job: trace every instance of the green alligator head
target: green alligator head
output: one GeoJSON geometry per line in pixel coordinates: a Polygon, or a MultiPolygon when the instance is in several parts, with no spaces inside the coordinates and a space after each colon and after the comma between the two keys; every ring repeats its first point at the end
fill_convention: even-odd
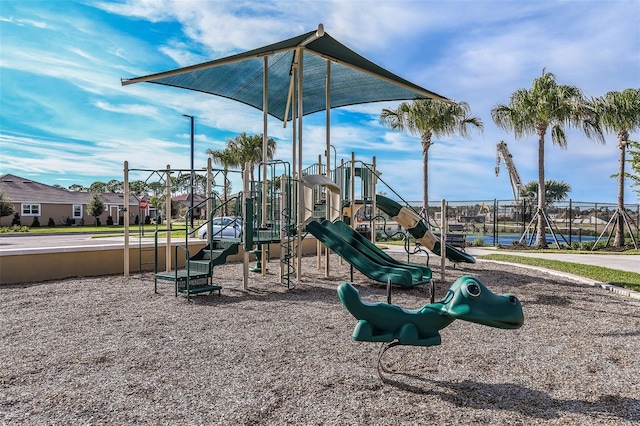
{"type": "Polygon", "coordinates": [[[522,326],[524,319],[522,308],[519,299],[511,294],[498,295],[493,293],[478,280],[470,276],[463,276],[454,282],[443,300],[436,303],[442,305],[441,310],[453,318],[460,319],[498,328],[509,329],[515,329],[522,326]]]}

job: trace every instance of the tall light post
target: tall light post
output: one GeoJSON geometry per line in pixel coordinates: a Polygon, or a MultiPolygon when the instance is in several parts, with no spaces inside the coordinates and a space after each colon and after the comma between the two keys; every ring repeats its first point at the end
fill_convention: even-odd
{"type": "Polygon", "coordinates": [[[194,200],[194,117],[190,115],[183,114],[183,116],[190,118],[190,218],[191,230],[194,226],[193,214],[194,200]]]}

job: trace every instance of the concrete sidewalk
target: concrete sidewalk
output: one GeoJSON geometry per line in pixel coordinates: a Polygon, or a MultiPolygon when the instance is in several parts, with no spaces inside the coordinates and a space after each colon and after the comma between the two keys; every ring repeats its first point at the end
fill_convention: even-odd
{"type": "MultiPolygon", "coordinates": [[[[570,252],[544,253],[533,251],[508,251],[491,247],[467,247],[465,252],[475,257],[490,254],[501,254],[548,259],[581,264],[607,267],[613,269],[637,273],[640,273],[640,255],[632,255],[578,254],[570,252]]],[[[625,297],[640,300],[640,292],[597,281],[589,278],[550,269],[521,264],[515,264],[507,262],[499,262],[497,263],[511,264],[520,267],[533,270],[542,270],[550,274],[566,278],[592,286],[599,287],[625,297]]],[[[399,253],[404,251],[404,247],[389,245],[389,251],[399,253]]],[[[432,252],[430,256],[436,256],[432,252]]]]}
{"type": "Polygon", "coordinates": [[[493,248],[467,247],[466,252],[474,256],[490,254],[500,254],[549,259],[567,262],[606,267],[614,269],[638,273],[640,274],[640,255],[593,254],[575,254],[570,251],[554,253],[544,253],[532,251],[512,251],[500,250],[493,248]]]}

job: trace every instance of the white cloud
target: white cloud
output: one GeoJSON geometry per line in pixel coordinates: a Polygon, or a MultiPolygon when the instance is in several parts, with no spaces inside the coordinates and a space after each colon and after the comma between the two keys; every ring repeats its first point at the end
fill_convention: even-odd
{"type": "MultiPolygon", "coordinates": [[[[72,4],[63,12],[44,3],[12,2],[7,10],[3,3],[3,44],[0,56],[2,70],[3,141],[2,170],[26,170],[35,174],[50,169],[64,175],[73,169],[89,179],[94,172],[119,177],[125,159],[139,168],[188,167],[188,123],[181,114],[196,116],[196,163],[205,164],[205,148],[222,147],[225,139],[241,132],[262,133],[262,112],[226,99],[153,84],[138,84],[122,87],[119,80],[208,60],[268,44],[315,29],[321,21],[330,35],[393,72],[443,95],[467,101],[485,123],[484,136],[474,135],[471,141],[448,138],[436,142],[430,152],[430,192],[434,198],[510,198],[511,189],[505,172],[495,178],[495,144],[502,139],[508,143],[524,182],[537,177],[537,141],[533,138],[519,141],[493,125],[489,112],[496,103],[506,103],[515,89],[529,86],[545,67],[556,75],[560,83],[579,85],[589,96],[640,85],[637,59],[640,48],[639,12],[634,1],[582,2],[580,8],[573,2],[447,2],[431,1],[367,2],[323,1],[225,2],[170,0],[131,1],[72,4]],[[22,155],[6,151],[11,135],[21,134],[22,155]],[[4,107],[21,98],[24,111],[4,107]]],[[[349,106],[332,113],[332,140],[340,160],[354,151],[367,163],[375,154],[384,177],[406,198],[421,198],[422,163],[419,137],[391,131],[380,123],[378,117],[382,107],[395,107],[398,102],[349,106]]],[[[547,145],[547,176],[571,182],[576,195],[615,198],[615,182],[607,176],[616,171],[617,153],[612,136],[605,147],[596,145],[570,130],[568,151],[547,145]]],[[[325,150],[324,117],[319,115],[304,118],[304,162],[311,163],[325,150]]],[[[291,161],[291,127],[269,118],[269,135],[279,140],[278,157],[291,161]]]]}
{"type": "Polygon", "coordinates": [[[159,112],[158,108],[149,105],[133,104],[125,104],[115,105],[102,101],[96,101],[95,106],[106,111],[115,112],[123,114],[133,114],[151,117],[154,118],[158,118],[159,112]]]}
{"type": "Polygon", "coordinates": [[[15,19],[12,17],[7,18],[3,17],[0,17],[0,22],[4,22],[14,24],[18,26],[29,26],[41,29],[47,28],[47,23],[42,21],[38,21],[29,19],[15,19]]]}
{"type": "Polygon", "coordinates": [[[174,42],[169,45],[159,47],[159,50],[177,63],[179,67],[182,67],[204,62],[208,59],[201,55],[195,54],[190,51],[188,47],[185,43],[178,42],[174,42]]]}

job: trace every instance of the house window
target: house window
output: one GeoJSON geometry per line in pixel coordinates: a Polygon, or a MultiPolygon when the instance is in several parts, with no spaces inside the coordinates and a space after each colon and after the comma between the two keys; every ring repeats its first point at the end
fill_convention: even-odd
{"type": "Polygon", "coordinates": [[[22,215],[25,216],[40,216],[40,204],[22,204],[22,215]]]}
{"type": "Polygon", "coordinates": [[[74,219],[78,219],[82,218],[82,205],[73,205],[73,217],[74,219]]]}

